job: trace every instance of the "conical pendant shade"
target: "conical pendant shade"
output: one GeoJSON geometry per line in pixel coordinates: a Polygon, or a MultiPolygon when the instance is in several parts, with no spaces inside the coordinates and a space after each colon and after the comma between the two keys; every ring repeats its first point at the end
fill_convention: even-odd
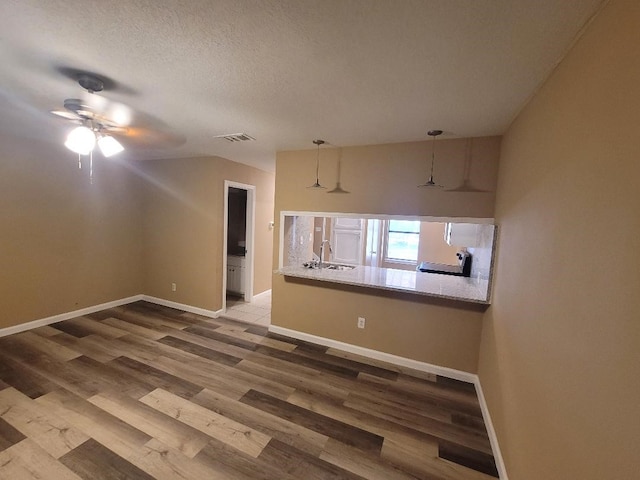
{"type": "Polygon", "coordinates": [[[455,188],[446,190],[449,192],[476,193],[488,193],[488,191],[476,188],[470,184],[470,178],[471,171],[472,153],[472,139],[467,140],[467,145],[465,158],[463,176],[463,180],[462,184],[455,188]]]}

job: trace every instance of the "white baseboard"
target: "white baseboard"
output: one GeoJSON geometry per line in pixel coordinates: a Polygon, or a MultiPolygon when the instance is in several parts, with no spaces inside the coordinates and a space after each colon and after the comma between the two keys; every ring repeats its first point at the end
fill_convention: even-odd
{"type": "Polygon", "coordinates": [[[17,325],[0,329],[0,337],[22,332],[32,329],[89,314],[142,300],[161,305],[212,318],[218,318],[223,312],[222,310],[214,311],[166,300],[159,298],[141,294],[77,310],[35,320],[17,325]]]}
{"type": "Polygon", "coordinates": [[[471,373],[466,372],[446,367],[439,366],[391,354],[338,341],[331,339],[310,334],[277,326],[271,325],[268,331],[278,334],[334,348],[366,357],[417,370],[471,383],[474,383],[477,376],[471,373]]]}
{"type": "Polygon", "coordinates": [[[486,427],[495,461],[500,480],[508,480],[506,469],[499,445],[496,433],[492,423],[491,417],[488,408],[479,377],[475,375],[474,383],[479,401],[484,421],[486,427]]]}
{"type": "Polygon", "coordinates": [[[13,326],[0,329],[0,337],[9,335],[51,324],[88,314],[142,300],[143,294],[133,296],[77,310],[56,315],[28,322],[13,326]]]}
{"type": "Polygon", "coordinates": [[[252,302],[254,302],[264,296],[272,294],[271,293],[271,289],[268,289],[252,297],[252,302]]]}
{"type": "Polygon", "coordinates": [[[424,372],[438,375],[474,384],[478,397],[483,417],[486,427],[500,480],[508,480],[506,470],[496,434],[478,376],[471,373],[427,363],[374,350],[298,331],[271,325],[269,331],[278,334],[345,351],[373,359],[378,360],[424,372]]]}
{"type": "Polygon", "coordinates": [[[219,310],[215,311],[211,310],[207,310],[202,308],[179,303],[159,298],[146,295],[142,295],[141,300],[147,301],[156,304],[185,311],[191,313],[193,313],[211,318],[218,318],[223,312],[223,310],[219,310]]]}

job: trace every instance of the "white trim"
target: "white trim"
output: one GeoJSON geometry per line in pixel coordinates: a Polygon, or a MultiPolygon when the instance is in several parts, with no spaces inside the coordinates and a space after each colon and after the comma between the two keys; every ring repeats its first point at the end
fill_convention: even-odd
{"type": "Polygon", "coordinates": [[[285,220],[286,212],[281,212],[280,216],[279,227],[279,238],[278,243],[279,247],[278,256],[278,269],[282,269],[284,265],[284,234],[285,224],[284,226],[285,220]]]}
{"type": "Polygon", "coordinates": [[[108,309],[132,303],[138,301],[144,301],[212,318],[218,318],[223,312],[223,310],[214,311],[175,302],[141,294],[93,306],[40,319],[0,329],[0,337],[22,332],[66,320],[108,309]]]}
{"type": "Polygon", "coordinates": [[[490,443],[499,477],[500,480],[508,480],[506,469],[499,445],[497,436],[491,420],[491,418],[481,385],[480,379],[476,374],[475,377],[474,383],[487,432],[489,437],[490,443]]]}
{"type": "Polygon", "coordinates": [[[272,290],[270,289],[269,289],[253,296],[253,300],[254,302],[262,297],[269,295],[270,295],[272,290]]]}
{"type": "Polygon", "coordinates": [[[40,319],[0,329],[0,337],[22,332],[28,330],[70,319],[80,316],[123,305],[144,299],[142,294],[133,296],[97,305],[40,319]]]}
{"type": "Polygon", "coordinates": [[[255,235],[256,186],[228,180],[224,180],[223,219],[223,249],[222,270],[223,274],[222,289],[222,312],[226,312],[227,268],[227,255],[228,215],[228,199],[230,187],[247,190],[246,232],[246,242],[244,298],[246,302],[251,303],[253,298],[253,291],[255,235]]]}
{"type": "Polygon", "coordinates": [[[420,371],[448,377],[454,379],[470,383],[474,383],[477,377],[475,374],[454,369],[435,365],[383,352],[314,335],[273,325],[269,325],[269,331],[278,334],[338,349],[370,358],[413,369],[420,371]]]}
{"type": "Polygon", "coordinates": [[[281,220],[284,216],[306,216],[329,217],[352,217],[366,219],[377,219],[386,220],[390,219],[399,220],[417,220],[427,222],[448,223],[446,222],[459,223],[494,224],[496,219],[485,217],[441,217],[431,216],[409,215],[382,214],[366,213],[325,212],[294,211],[282,210],[280,213],[281,220]]]}
{"type": "Polygon", "coordinates": [[[270,325],[268,331],[278,334],[322,345],[374,359],[424,372],[430,373],[474,384],[477,394],[484,422],[486,427],[500,480],[508,480],[506,470],[497,437],[483,392],[478,375],[446,367],[439,366],[362,347],[282,327],[270,325]]]}
{"type": "Polygon", "coordinates": [[[212,310],[207,310],[202,308],[179,303],[159,298],[146,295],[141,295],[140,299],[146,301],[159,305],[177,309],[211,318],[216,318],[220,316],[223,312],[223,310],[214,311],[212,310]]]}

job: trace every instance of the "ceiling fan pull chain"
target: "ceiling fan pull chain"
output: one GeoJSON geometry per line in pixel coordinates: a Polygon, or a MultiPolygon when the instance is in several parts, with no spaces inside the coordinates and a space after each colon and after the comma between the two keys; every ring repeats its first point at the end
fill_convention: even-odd
{"type": "Polygon", "coordinates": [[[81,156],[82,155],[78,154],[78,168],[81,170],[82,169],[81,156]]]}
{"type": "Polygon", "coordinates": [[[93,184],[93,151],[91,151],[90,154],[90,184],[93,184]]]}

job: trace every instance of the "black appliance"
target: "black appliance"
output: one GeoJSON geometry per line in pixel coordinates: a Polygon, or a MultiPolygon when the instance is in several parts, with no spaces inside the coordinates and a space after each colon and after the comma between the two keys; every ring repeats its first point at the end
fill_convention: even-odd
{"type": "Polygon", "coordinates": [[[459,265],[453,265],[425,262],[421,262],[416,269],[421,272],[441,274],[467,277],[471,277],[471,271],[472,257],[467,251],[461,251],[456,253],[458,259],[459,265]]]}

